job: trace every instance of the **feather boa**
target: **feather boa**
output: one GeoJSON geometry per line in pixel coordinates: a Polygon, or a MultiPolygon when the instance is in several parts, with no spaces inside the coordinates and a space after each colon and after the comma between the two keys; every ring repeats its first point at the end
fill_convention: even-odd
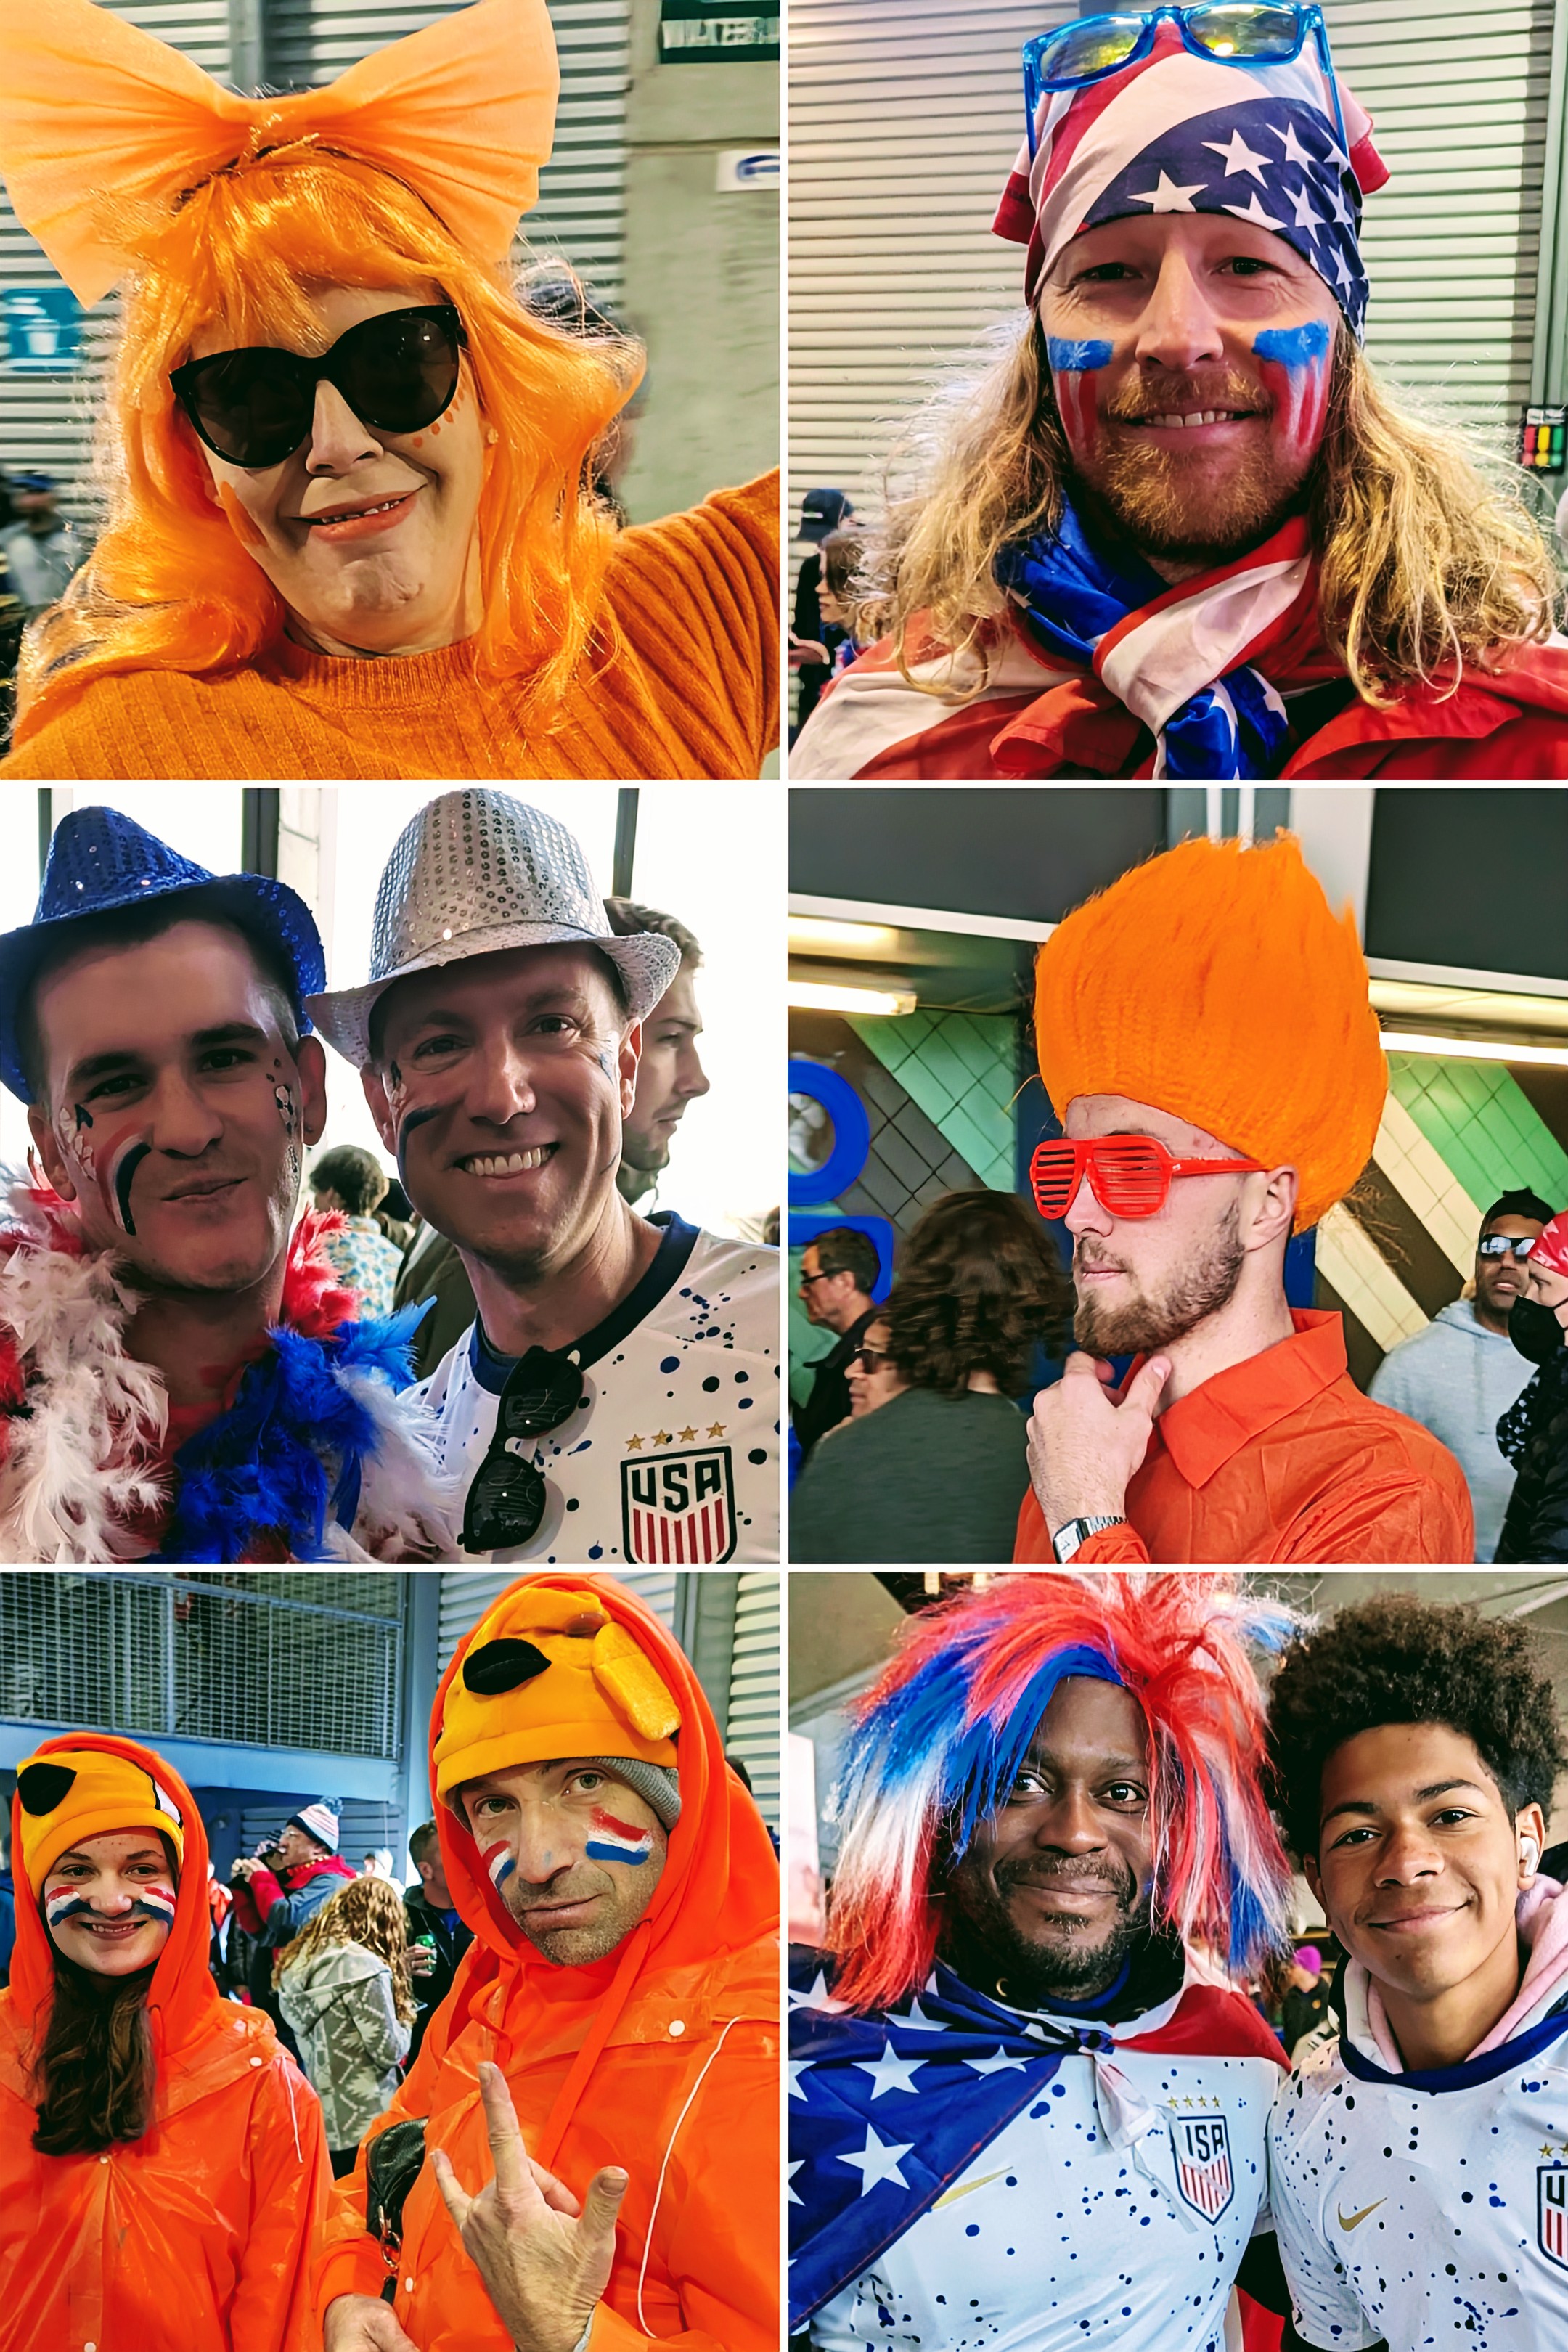
{"type": "Polygon", "coordinates": [[[897,1654],[859,1706],[833,1803],[843,1832],[828,1936],[841,1964],[835,1997],[852,2009],[884,2009],[925,1980],[935,1956],[939,1914],[931,1884],[935,1861],[964,1852],[978,1822],[1002,1803],[1059,1681],[1082,1675],[1119,1683],[1136,1698],[1149,1728],[1152,1762],[1153,1917],[1192,1947],[1209,1949],[1237,1971],[1285,1937],[1290,1874],[1263,1793],[1264,1699],[1245,1645],[1278,1651],[1294,1628],[1290,1612],[1244,1598],[1223,1574],[1142,1572],[1012,1575],[912,1619],[897,1654]]]}
{"type": "Polygon", "coordinates": [[[354,1323],[354,1300],[321,1249],[338,1220],[307,1214],[291,1237],[279,1315],[267,1354],[242,1375],[234,1403],[180,1449],[173,1475],[163,1452],[168,1403],[158,1372],[127,1355],[123,1336],[138,1298],[110,1255],[86,1251],[72,1209],[45,1186],[22,1183],[9,1191],[10,1226],[0,1232],[0,1560],[58,1565],[145,1560],[236,1563],[256,1557],[357,1562],[460,1559],[454,1530],[461,1496],[438,1470],[433,1433],[398,1391],[408,1382],[406,1351],[416,1309],[384,1323],[354,1323]]]}

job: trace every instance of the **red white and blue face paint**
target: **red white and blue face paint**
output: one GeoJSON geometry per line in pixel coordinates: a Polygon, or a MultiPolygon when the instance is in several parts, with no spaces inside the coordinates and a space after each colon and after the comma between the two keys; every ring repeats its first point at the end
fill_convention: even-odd
{"type": "Polygon", "coordinates": [[[480,1860],[492,1885],[500,1894],[506,1883],[515,1874],[516,1862],[509,1843],[503,1840],[480,1849],[480,1860]]]}
{"type": "Polygon", "coordinates": [[[1057,404],[1068,445],[1075,460],[1080,462],[1092,452],[1096,441],[1100,385],[1114,354],[1111,341],[1099,339],[1074,340],[1052,336],[1047,339],[1047,353],[1057,404]]]}
{"type": "Polygon", "coordinates": [[[122,1926],[140,1919],[171,1928],[175,1916],[176,1896],[173,1886],[157,1882],[142,1883],[136,1895],[115,1899],[93,1898],[78,1885],[67,1885],[45,1894],[45,1916],[51,1931],[77,1920],[122,1926]]]}
{"type": "Polygon", "coordinates": [[[152,1148],[139,1121],[126,1129],[96,1117],[84,1104],[74,1103],[58,1116],[54,1130],[76,1177],[97,1190],[106,1213],[121,1232],[133,1238],[136,1231],[132,1192],[135,1177],[152,1148]]]}
{"type": "Polygon", "coordinates": [[[587,1858],[594,1861],[623,1863],[636,1866],[648,1861],[654,1849],[652,1829],[642,1829],[622,1821],[604,1810],[595,1808],[591,1816],[592,1828],[584,1848],[587,1858]]]}
{"type": "Polygon", "coordinates": [[[1285,460],[1304,465],[1318,450],[1326,423],[1333,336],[1326,320],[1313,320],[1295,327],[1266,329],[1256,335],[1252,347],[1262,383],[1275,403],[1270,429],[1277,454],[1285,460]]]}

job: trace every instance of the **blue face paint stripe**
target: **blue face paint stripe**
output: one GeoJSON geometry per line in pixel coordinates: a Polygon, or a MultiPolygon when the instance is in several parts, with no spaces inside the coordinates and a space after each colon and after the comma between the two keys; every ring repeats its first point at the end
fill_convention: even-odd
{"type": "Polygon", "coordinates": [[[584,1845],[587,1857],[598,1861],[616,1861],[638,1867],[649,1858],[649,1851],[633,1852],[620,1846],[589,1839],[584,1845]]]}
{"type": "Polygon", "coordinates": [[[1310,320],[1296,328],[1264,330],[1254,339],[1254,353],[1264,362],[1278,362],[1289,368],[1311,366],[1326,355],[1330,346],[1330,327],[1323,320],[1310,320]]]}
{"type": "Polygon", "coordinates": [[[1058,373],[1079,373],[1103,368],[1109,364],[1112,355],[1112,344],[1107,341],[1076,341],[1048,337],[1047,354],[1051,368],[1058,373]]]}

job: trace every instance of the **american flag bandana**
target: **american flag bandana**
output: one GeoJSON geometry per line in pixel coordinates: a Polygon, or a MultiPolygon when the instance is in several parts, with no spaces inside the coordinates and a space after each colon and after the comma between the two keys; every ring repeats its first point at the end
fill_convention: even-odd
{"type": "Polygon", "coordinates": [[[1315,602],[1316,583],[1304,519],[1293,518],[1265,545],[1216,572],[1173,589],[1127,549],[1114,563],[1090,541],[1069,501],[1054,530],[1003,550],[995,575],[1044,650],[1089,669],[1156,737],[1155,777],[1212,781],[1278,775],[1292,746],[1285,698],[1262,670],[1238,658],[1245,653],[1272,653],[1281,643],[1281,624],[1301,619],[1315,602]]]}
{"type": "Polygon", "coordinates": [[[1036,120],[1037,152],[1032,159],[1026,140],[994,218],[994,233],[1027,247],[1025,299],[1032,307],[1058,253],[1079,234],[1119,218],[1179,212],[1228,214],[1281,236],[1329,286],[1358,341],[1362,341],[1369,289],[1358,244],[1362,196],[1383,186],[1390,175],[1372,142],[1372,121],[1342,81],[1338,88],[1350,155],[1339,144],[1331,95],[1311,45],[1289,63],[1244,68],[1193,56],[1169,23],[1162,26],[1150,57],[1089,86],[1044,94],[1036,120]]]}

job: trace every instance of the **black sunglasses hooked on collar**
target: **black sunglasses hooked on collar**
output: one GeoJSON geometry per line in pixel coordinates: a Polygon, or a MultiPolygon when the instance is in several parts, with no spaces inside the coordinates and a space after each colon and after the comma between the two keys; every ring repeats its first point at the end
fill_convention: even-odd
{"type": "Polygon", "coordinates": [[[202,442],[226,461],[257,471],[279,465],[302,446],[311,431],[317,383],[331,382],[361,422],[382,433],[406,434],[423,430],[440,418],[456,394],[467,337],[458,310],[448,303],[405,308],[368,318],[347,331],[324,352],[313,358],[272,346],[244,347],[191,361],[172,372],[169,383],[202,442]]]}
{"type": "Polygon", "coordinates": [[[489,1552],[527,1542],[537,1532],[546,1507],[549,1491],[542,1473],[510,1449],[511,1441],[538,1438],[561,1426],[581,1404],[584,1384],[582,1368],[569,1357],[536,1347],[530,1349],[510,1370],[498,1402],[496,1426],[487,1454],[470,1485],[466,1501],[462,1541],[468,1552],[489,1552]]]}

